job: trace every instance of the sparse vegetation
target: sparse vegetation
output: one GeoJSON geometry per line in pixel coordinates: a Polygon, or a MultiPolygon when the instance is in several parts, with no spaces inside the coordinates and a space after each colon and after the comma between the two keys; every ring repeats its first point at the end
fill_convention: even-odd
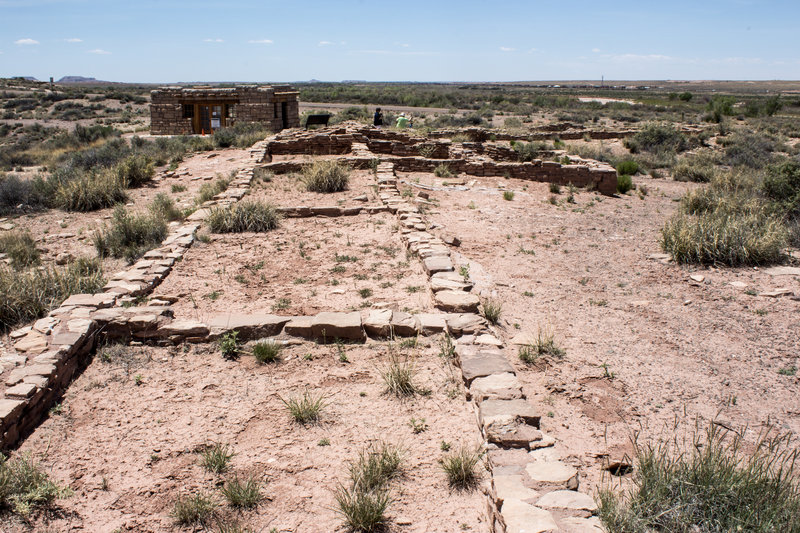
{"type": "Polygon", "coordinates": [[[483,455],[482,451],[473,447],[465,446],[461,446],[459,449],[444,456],[441,460],[441,466],[447,477],[450,487],[460,490],[468,490],[476,487],[480,478],[477,469],[483,455]]]}
{"type": "Polygon", "coordinates": [[[181,525],[205,525],[209,524],[214,515],[218,505],[211,496],[201,493],[197,493],[190,496],[186,495],[179,495],[174,505],[172,514],[176,522],[181,525]]]}
{"type": "Polygon", "coordinates": [[[124,258],[131,263],[148,251],[161,243],[167,234],[167,224],[165,219],[158,215],[148,214],[131,214],[122,205],[114,209],[111,225],[95,233],[93,237],[94,245],[100,257],[110,256],[124,258]]]}
{"type": "Polygon", "coordinates": [[[17,232],[0,235],[0,253],[6,254],[12,267],[17,270],[21,270],[31,266],[38,265],[40,261],[40,252],[36,247],[36,243],[28,231],[17,232]]]}
{"type": "Polygon", "coordinates": [[[318,422],[321,414],[327,404],[323,394],[315,395],[306,390],[302,395],[287,399],[281,398],[281,400],[289,411],[293,419],[298,423],[304,425],[318,422]]]}
{"type": "Polygon", "coordinates": [[[201,186],[198,197],[196,201],[198,205],[213,199],[217,195],[226,190],[231,180],[226,178],[218,178],[211,183],[206,183],[201,186]]]}
{"type": "Polygon", "coordinates": [[[302,169],[302,179],[307,190],[311,192],[328,193],[340,192],[348,188],[351,168],[345,164],[336,160],[317,160],[312,163],[304,165],[302,169]]]}
{"type": "Polygon", "coordinates": [[[393,394],[398,397],[403,397],[412,396],[420,391],[414,381],[416,374],[416,369],[414,363],[407,357],[403,357],[392,351],[390,351],[387,362],[380,372],[386,386],[386,392],[393,394]]]}
{"type": "Polygon", "coordinates": [[[455,176],[447,165],[443,163],[434,168],[434,176],[441,178],[451,178],[455,177],[455,176]]]}
{"type": "Polygon", "coordinates": [[[272,204],[253,201],[242,201],[227,207],[213,207],[206,220],[210,230],[215,233],[266,232],[277,228],[280,220],[280,215],[272,204]]]}
{"type": "Polygon", "coordinates": [[[0,510],[9,509],[15,513],[27,517],[33,510],[50,507],[56,499],[71,496],[71,490],[61,486],[51,480],[47,473],[28,455],[22,455],[13,459],[8,459],[0,453],[0,510]]]}
{"type": "Polygon", "coordinates": [[[257,362],[263,364],[272,363],[280,361],[280,354],[282,347],[282,345],[274,341],[257,342],[253,347],[253,354],[257,362]]]}
{"type": "Polygon", "coordinates": [[[507,191],[503,191],[503,199],[507,201],[511,201],[513,200],[515,195],[514,191],[506,190],[507,191]]]}
{"type": "Polygon", "coordinates": [[[240,356],[241,348],[238,339],[238,333],[240,332],[234,330],[224,334],[220,338],[219,343],[220,351],[224,359],[229,360],[235,360],[240,356]]]}
{"type": "Polygon", "coordinates": [[[482,313],[485,319],[492,324],[497,324],[499,320],[502,313],[502,304],[500,301],[493,299],[487,299],[482,302],[482,313]]]}
{"type": "Polygon", "coordinates": [[[255,507],[262,498],[261,487],[261,483],[253,474],[242,479],[237,475],[226,481],[220,490],[230,506],[237,508],[248,509],[255,507]]]}
{"type": "Polygon", "coordinates": [[[230,460],[234,457],[235,453],[231,450],[229,445],[220,443],[215,443],[203,447],[200,453],[200,462],[201,466],[210,472],[218,474],[225,472],[229,466],[230,460]]]}

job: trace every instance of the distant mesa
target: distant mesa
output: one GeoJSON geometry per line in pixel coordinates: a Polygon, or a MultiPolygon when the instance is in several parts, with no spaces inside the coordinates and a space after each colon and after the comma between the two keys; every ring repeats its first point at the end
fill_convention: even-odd
{"type": "Polygon", "coordinates": [[[11,79],[19,80],[32,81],[38,81],[35,77],[31,76],[15,76],[11,79]]]}
{"type": "Polygon", "coordinates": [[[57,81],[57,83],[80,83],[95,82],[97,81],[94,77],[72,76],[64,76],[57,81]]]}

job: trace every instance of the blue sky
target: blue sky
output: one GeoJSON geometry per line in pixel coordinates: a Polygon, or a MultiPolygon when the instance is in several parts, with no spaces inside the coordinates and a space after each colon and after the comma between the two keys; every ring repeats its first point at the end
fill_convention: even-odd
{"type": "Polygon", "coordinates": [[[473,1],[367,0],[282,2],[263,0],[0,0],[0,77],[23,75],[45,80],[51,76],[78,75],[123,82],[234,81],[369,80],[454,81],[580,80],[697,79],[800,79],[800,2],[796,0],[592,1],[473,1]]]}

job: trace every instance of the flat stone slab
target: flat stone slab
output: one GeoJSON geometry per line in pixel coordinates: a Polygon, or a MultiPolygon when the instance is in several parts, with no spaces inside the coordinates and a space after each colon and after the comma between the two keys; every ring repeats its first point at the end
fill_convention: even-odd
{"type": "Polygon", "coordinates": [[[284,325],[290,321],[291,317],[285,316],[280,316],[263,313],[245,314],[232,312],[218,315],[214,317],[209,321],[208,326],[214,336],[220,335],[228,331],[239,331],[239,340],[248,340],[262,337],[278,335],[283,329],[284,325]]]}
{"type": "Polygon", "coordinates": [[[363,340],[364,334],[362,327],[361,316],[359,312],[342,313],[332,312],[322,312],[315,316],[311,325],[311,332],[313,337],[326,339],[332,341],[336,339],[363,340]]]}
{"type": "Polygon", "coordinates": [[[158,330],[158,334],[163,337],[170,337],[174,336],[183,337],[204,337],[209,335],[209,329],[207,325],[196,321],[184,319],[177,319],[165,324],[161,324],[158,330]]]}
{"type": "Polygon", "coordinates": [[[540,417],[537,413],[532,404],[527,401],[522,399],[508,400],[501,400],[489,399],[480,403],[479,408],[479,416],[481,425],[484,426],[495,418],[508,416],[521,418],[524,422],[537,428],[539,427],[540,417]]]}
{"type": "Polygon", "coordinates": [[[45,351],[46,351],[48,343],[46,337],[38,333],[30,332],[15,343],[14,347],[17,351],[36,355],[45,351]]]}
{"type": "Polygon", "coordinates": [[[501,511],[501,513],[506,524],[506,533],[544,533],[559,530],[558,526],[550,512],[516,499],[509,499],[504,502],[501,511]]]}
{"type": "Polygon", "coordinates": [[[478,351],[472,355],[461,355],[460,363],[463,379],[468,387],[474,379],[489,376],[494,374],[513,373],[513,368],[501,352],[486,350],[488,351],[478,351]]]}
{"type": "Polygon", "coordinates": [[[523,484],[523,476],[520,474],[499,474],[495,472],[492,477],[492,481],[494,486],[495,503],[501,509],[504,501],[514,499],[522,501],[528,500],[528,503],[532,503],[539,497],[539,493],[523,484]]]}
{"type": "Polygon", "coordinates": [[[62,306],[82,306],[100,308],[111,307],[114,303],[116,298],[116,294],[101,293],[96,294],[74,294],[65,300],[62,306]]]}
{"type": "Polygon", "coordinates": [[[528,464],[525,468],[526,472],[534,482],[549,485],[554,485],[573,491],[578,489],[578,472],[575,468],[560,461],[550,461],[540,460],[528,464]]]}
{"type": "Polygon", "coordinates": [[[420,328],[419,323],[416,317],[408,313],[399,311],[393,311],[390,325],[393,335],[403,337],[409,337],[416,336],[420,328]]]}
{"type": "Polygon", "coordinates": [[[22,382],[14,386],[10,387],[5,390],[5,396],[9,398],[28,398],[34,394],[38,387],[34,384],[22,382]]]}
{"type": "Polygon", "coordinates": [[[284,328],[284,332],[288,335],[296,336],[306,338],[310,338],[312,335],[312,328],[311,328],[314,318],[310,316],[296,316],[290,318],[289,322],[287,322],[284,328]]]}
{"type": "Polygon", "coordinates": [[[567,517],[559,520],[562,530],[568,533],[606,533],[606,530],[603,528],[601,520],[597,517],[582,518],[580,517],[567,517]]]}
{"type": "Polygon", "coordinates": [[[556,490],[546,494],[537,501],[536,505],[541,507],[548,508],[578,510],[593,512],[597,510],[597,505],[594,499],[590,496],[576,491],[568,490],[556,490]]]}
{"type": "MultiPolygon", "coordinates": [[[[24,400],[10,399],[0,399],[0,422],[10,418],[19,413],[24,407],[26,403],[24,400]]],[[[5,424],[0,423],[0,427],[5,424]]]]}
{"type": "Polygon", "coordinates": [[[376,337],[387,337],[391,334],[392,309],[376,309],[370,311],[368,317],[363,323],[365,331],[369,336],[376,337]]]}
{"type": "Polygon", "coordinates": [[[542,440],[543,434],[539,430],[532,426],[525,423],[521,418],[508,415],[492,417],[484,425],[484,431],[488,442],[500,445],[506,448],[523,448],[528,449],[530,442],[542,440]]]}
{"type": "Polygon", "coordinates": [[[487,323],[485,319],[478,314],[472,313],[468,313],[464,314],[453,314],[447,317],[447,326],[452,335],[457,335],[471,334],[479,332],[483,330],[487,327],[487,323]]]}
{"type": "Polygon", "coordinates": [[[487,399],[496,399],[505,400],[522,399],[522,393],[521,384],[516,376],[513,373],[507,372],[474,379],[469,387],[468,394],[469,398],[477,402],[481,402],[487,399]]]}
{"type": "Polygon", "coordinates": [[[443,256],[431,256],[423,259],[422,264],[424,271],[430,276],[435,273],[453,271],[453,266],[449,257],[443,256]]]}
{"type": "Polygon", "coordinates": [[[444,290],[464,291],[468,291],[472,288],[472,284],[463,282],[463,278],[456,280],[441,277],[437,277],[444,272],[440,272],[433,275],[430,279],[430,286],[432,291],[436,292],[444,290]]]}
{"type": "Polygon", "coordinates": [[[763,272],[767,274],[772,276],[791,275],[800,276],[800,267],[777,266],[764,269],[763,272]]]}
{"type": "Polygon", "coordinates": [[[423,335],[429,335],[444,332],[447,328],[446,316],[441,314],[421,313],[416,315],[419,326],[419,332],[423,335]]]}
{"type": "Polygon", "coordinates": [[[793,291],[788,288],[780,288],[769,291],[762,292],[757,295],[762,296],[776,298],[783,296],[789,296],[793,295],[793,291]]]}
{"type": "Polygon", "coordinates": [[[480,300],[477,295],[463,291],[444,290],[434,293],[434,299],[436,307],[446,312],[459,313],[476,313],[480,304],[480,300]]]}

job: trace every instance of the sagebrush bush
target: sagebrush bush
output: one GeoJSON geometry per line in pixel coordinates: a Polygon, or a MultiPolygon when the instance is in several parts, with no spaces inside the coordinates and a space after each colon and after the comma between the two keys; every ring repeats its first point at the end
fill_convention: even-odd
{"type": "Polygon", "coordinates": [[[313,192],[327,193],[340,192],[348,188],[351,169],[348,165],[336,160],[318,160],[302,166],[302,179],[307,190],[313,192]]]}
{"type": "Polygon", "coordinates": [[[445,456],[441,459],[441,466],[447,477],[449,485],[453,488],[461,490],[466,490],[476,487],[480,478],[477,467],[480,462],[483,455],[482,451],[478,448],[474,448],[462,446],[457,450],[445,456]]]}
{"type": "Polygon", "coordinates": [[[633,153],[644,151],[656,153],[659,152],[681,152],[687,149],[689,146],[686,136],[675,128],[672,124],[664,123],[648,123],[639,131],[625,140],[625,146],[633,153]]]}
{"type": "Polygon", "coordinates": [[[778,148],[773,139],[762,133],[757,133],[738,131],[723,141],[724,149],[723,163],[732,166],[744,166],[755,169],[763,168],[774,161],[773,152],[778,148]]]}
{"type": "Polygon", "coordinates": [[[210,230],[215,233],[258,232],[265,232],[278,228],[281,216],[272,204],[253,201],[243,201],[226,207],[213,207],[206,220],[210,230]]]}
{"type": "Polygon", "coordinates": [[[539,152],[546,150],[547,145],[543,142],[533,142],[527,143],[518,141],[513,143],[513,149],[517,154],[518,160],[523,162],[530,161],[539,158],[539,152]]]}
{"type": "Polygon", "coordinates": [[[631,175],[619,175],[617,178],[617,193],[624,194],[628,192],[633,188],[633,183],[631,175]]]}
{"type": "Polygon", "coordinates": [[[0,294],[5,295],[0,301],[0,331],[5,331],[17,325],[39,318],[62,303],[66,298],[73,294],[98,292],[105,284],[99,260],[80,259],[63,268],[32,269],[21,273],[0,265],[0,294]]]}
{"type": "Polygon", "coordinates": [[[224,178],[219,178],[211,183],[206,183],[201,186],[198,197],[196,201],[197,204],[201,204],[214,198],[218,194],[226,190],[231,180],[224,178]]]}
{"type": "Polygon", "coordinates": [[[211,521],[218,505],[209,495],[198,493],[190,496],[180,495],[177,499],[173,508],[172,514],[178,524],[183,525],[196,525],[194,524],[207,525],[211,521]]]}
{"type": "Polygon", "coordinates": [[[236,140],[236,136],[235,132],[231,130],[226,128],[227,129],[218,129],[214,132],[213,137],[213,141],[215,145],[221,148],[226,148],[232,146],[236,140]]]}
{"type": "Polygon", "coordinates": [[[673,170],[673,176],[676,181],[698,182],[705,183],[709,182],[718,174],[712,157],[708,155],[702,156],[685,157],[679,159],[673,170]]]}
{"type": "Polygon", "coordinates": [[[796,467],[798,452],[787,436],[767,432],[760,437],[752,452],[747,452],[741,432],[726,432],[711,422],[705,431],[696,430],[691,442],[665,441],[644,445],[634,441],[635,464],[630,488],[623,493],[617,493],[607,488],[599,492],[600,516],[609,531],[644,533],[655,531],[682,533],[718,533],[736,531],[765,533],[777,531],[800,533],[800,495],[796,467]]]}
{"type": "Polygon", "coordinates": [[[635,174],[639,171],[639,165],[636,161],[630,160],[625,160],[620,162],[616,166],[616,168],[618,175],[627,175],[631,176],[635,174]]]}
{"type": "Polygon", "coordinates": [[[117,175],[122,182],[126,187],[133,188],[139,187],[153,178],[155,172],[153,162],[148,156],[137,154],[128,157],[119,163],[116,168],[117,175]]]}
{"type": "Polygon", "coordinates": [[[71,494],[71,490],[60,486],[51,480],[46,472],[28,455],[23,455],[17,458],[9,460],[0,453],[0,513],[4,509],[9,509],[15,513],[25,516],[29,515],[34,509],[49,507],[57,498],[66,497],[71,494]]]}
{"type": "Polygon", "coordinates": [[[123,258],[132,263],[146,252],[160,244],[167,235],[167,224],[165,219],[160,216],[149,213],[143,214],[131,214],[122,205],[114,209],[110,226],[106,226],[102,231],[96,231],[92,239],[99,256],[103,257],[108,256],[123,258]]]}
{"type": "Polygon", "coordinates": [[[30,266],[39,264],[40,260],[40,253],[36,246],[35,241],[28,231],[20,232],[8,233],[0,235],[0,253],[6,254],[10,260],[12,267],[17,270],[21,270],[30,266]]]}
{"type": "Polygon", "coordinates": [[[169,196],[164,193],[158,193],[149,207],[150,212],[155,216],[162,218],[168,221],[178,221],[183,220],[184,216],[183,212],[175,206],[174,201],[169,196]]]}
{"type": "Polygon", "coordinates": [[[435,167],[434,171],[434,175],[441,178],[453,178],[455,175],[446,164],[442,163],[435,167]]]}
{"type": "Polygon", "coordinates": [[[53,205],[67,211],[73,211],[86,212],[111,207],[119,203],[125,202],[128,198],[126,191],[126,183],[113,171],[105,170],[97,173],[81,173],[73,179],[63,181],[56,186],[53,199],[53,205]]]}
{"type": "Polygon", "coordinates": [[[42,200],[34,193],[32,181],[21,179],[15,175],[11,175],[5,176],[0,173],[0,214],[5,214],[13,211],[19,205],[26,207],[38,207],[42,200]]]}

